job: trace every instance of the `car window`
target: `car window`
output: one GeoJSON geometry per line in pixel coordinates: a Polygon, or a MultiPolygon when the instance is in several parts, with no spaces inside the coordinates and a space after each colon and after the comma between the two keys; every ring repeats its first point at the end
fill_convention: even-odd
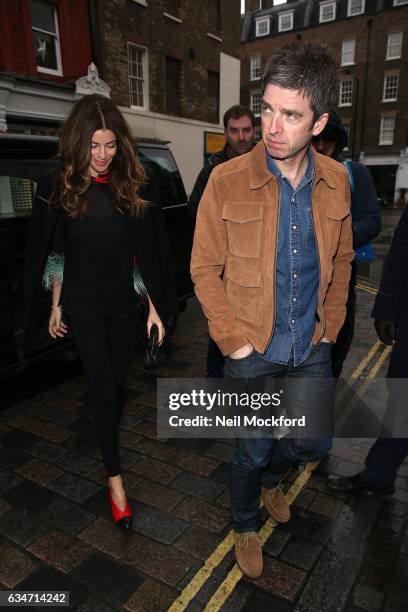
{"type": "Polygon", "coordinates": [[[185,204],[187,199],[182,179],[171,152],[167,149],[139,146],[139,153],[140,159],[147,173],[149,182],[145,189],[146,198],[163,207],[185,204]]]}
{"type": "Polygon", "coordinates": [[[9,218],[30,215],[34,195],[36,187],[36,183],[29,179],[21,177],[11,176],[0,176],[0,218],[9,218]]]}

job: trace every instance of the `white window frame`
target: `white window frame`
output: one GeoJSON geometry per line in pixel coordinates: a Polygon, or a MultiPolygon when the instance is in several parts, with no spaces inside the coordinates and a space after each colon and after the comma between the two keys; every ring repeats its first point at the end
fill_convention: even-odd
{"type": "Polygon", "coordinates": [[[149,107],[149,83],[148,79],[149,75],[148,70],[148,50],[147,48],[132,42],[128,41],[127,43],[128,61],[128,82],[129,94],[130,108],[148,111],[149,107]],[[133,47],[143,52],[142,61],[142,66],[143,74],[142,78],[132,75],[130,69],[130,49],[133,47]],[[131,83],[132,79],[142,80],[142,84],[143,106],[132,104],[132,92],[131,83]]]}
{"type": "Polygon", "coordinates": [[[145,7],[149,6],[148,5],[146,0],[132,0],[135,2],[145,7]]]}
{"type": "Polygon", "coordinates": [[[349,118],[342,118],[342,122],[344,127],[344,129],[347,135],[347,144],[343,149],[343,151],[348,151],[349,149],[350,141],[350,137],[351,119],[349,118]]]}
{"type": "Polygon", "coordinates": [[[250,93],[250,108],[256,117],[260,116],[261,112],[261,101],[262,97],[260,91],[255,91],[250,93]],[[257,112],[254,107],[254,98],[255,96],[259,96],[259,111],[257,112]]]}
{"type": "Polygon", "coordinates": [[[365,12],[365,0],[348,0],[347,11],[347,17],[352,17],[364,14],[365,12]],[[352,11],[352,6],[353,2],[361,2],[361,8],[358,12],[352,11]]]}
{"type": "MultiPolygon", "coordinates": [[[[382,115],[381,118],[380,130],[379,141],[379,145],[392,145],[394,144],[395,122],[395,115],[382,115]],[[384,137],[384,124],[387,119],[392,119],[392,136],[390,140],[386,140],[384,137]]],[[[388,127],[387,132],[391,131],[388,127]]]]}
{"type": "Polygon", "coordinates": [[[55,27],[55,33],[45,30],[36,27],[31,24],[31,31],[41,32],[53,37],[55,40],[56,58],[57,64],[57,68],[56,70],[39,66],[37,64],[37,71],[42,73],[61,76],[63,75],[62,64],[61,50],[59,32],[58,19],[58,15],[57,8],[51,4],[47,4],[53,12],[55,27]]]}
{"type": "MultiPolygon", "coordinates": [[[[399,74],[385,74],[384,76],[383,91],[383,97],[382,102],[393,102],[397,101],[398,97],[399,83],[399,74]],[[390,87],[388,83],[388,79],[396,79],[396,90],[395,97],[386,97],[387,86],[390,87]]],[[[394,86],[391,87],[394,88],[394,86]]]]}
{"type": "Polygon", "coordinates": [[[261,65],[262,63],[262,59],[261,55],[254,55],[250,57],[250,80],[252,81],[256,80],[260,80],[262,75],[261,65]]]}
{"type": "Polygon", "coordinates": [[[339,98],[339,102],[338,107],[343,107],[352,106],[353,98],[353,79],[343,79],[340,81],[339,98]],[[342,98],[345,92],[343,90],[343,85],[344,83],[348,83],[350,82],[351,84],[351,101],[349,102],[342,102],[342,98]]]}
{"type": "Polygon", "coordinates": [[[394,7],[403,5],[408,3],[408,0],[394,0],[393,3],[393,5],[394,7]]]}
{"type": "Polygon", "coordinates": [[[319,23],[324,23],[328,22],[333,21],[336,19],[336,13],[337,5],[335,0],[326,0],[328,1],[321,2],[319,6],[319,23]],[[332,16],[328,18],[324,18],[323,12],[324,13],[325,8],[329,7],[330,5],[333,9],[333,13],[332,16]]]}
{"type": "Polygon", "coordinates": [[[261,17],[255,19],[255,36],[257,37],[261,37],[269,35],[270,31],[270,18],[268,17],[261,17]],[[260,33],[259,32],[260,24],[263,24],[266,23],[266,32],[260,33]]]}
{"type": "Polygon", "coordinates": [[[387,39],[386,60],[400,59],[401,57],[402,52],[403,36],[403,32],[392,32],[394,33],[389,33],[387,39]],[[397,54],[393,55],[390,54],[390,48],[395,47],[399,44],[399,50],[397,54]],[[397,37],[395,36],[399,36],[400,40],[398,44],[392,43],[392,37],[397,37]]]}
{"type": "Polygon", "coordinates": [[[347,39],[349,40],[344,40],[342,43],[341,62],[341,66],[344,66],[355,65],[355,57],[356,43],[356,39],[347,39]],[[346,44],[347,45],[351,43],[353,43],[352,46],[352,52],[351,50],[346,48],[346,44]],[[347,55],[351,55],[352,53],[352,57],[351,59],[347,59],[347,55]]]}
{"type": "Polygon", "coordinates": [[[294,12],[292,9],[291,11],[287,11],[280,13],[279,12],[278,25],[278,31],[281,32],[285,32],[293,30],[294,24],[294,12]],[[288,27],[284,27],[283,28],[282,23],[285,17],[290,17],[290,26],[288,27]]]}

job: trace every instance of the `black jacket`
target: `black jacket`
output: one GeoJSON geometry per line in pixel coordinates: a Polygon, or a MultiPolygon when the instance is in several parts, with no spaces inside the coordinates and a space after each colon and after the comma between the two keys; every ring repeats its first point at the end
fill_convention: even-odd
{"type": "Polygon", "coordinates": [[[373,318],[394,322],[397,327],[397,335],[391,356],[388,375],[392,377],[401,377],[408,378],[408,208],[405,208],[394,234],[388,256],[385,263],[381,282],[372,313],[373,318]]]}
{"type": "Polygon", "coordinates": [[[212,155],[209,159],[208,163],[204,165],[197,178],[190,196],[188,204],[189,216],[191,220],[195,222],[199,204],[204,191],[212,171],[215,166],[230,159],[227,152],[227,144],[221,151],[220,151],[212,155]]]}
{"type": "MultiPolygon", "coordinates": [[[[60,189],[58,180],[59,172],[57,168],[45,172],[39,181],[33,206],[28,235],[25,259],[24,282],[24,347],[27,352],[34,350],[46,341],[51,295],[42,288],[42,279],[47,258],[50,251],[50,245],[58,217],[63,212],[58,202],[60,189]]],[[[143,211],[143,215],[131,219],[131,244],[136,261],[148,293],[163,323],[167,327],[175,316],[177,309],[174,275],[167,232],[162,212],[158,207],[151,205],[143,211]]],[[[148,185],[141,197],[149,199],[150,189],[148,185]]]]}

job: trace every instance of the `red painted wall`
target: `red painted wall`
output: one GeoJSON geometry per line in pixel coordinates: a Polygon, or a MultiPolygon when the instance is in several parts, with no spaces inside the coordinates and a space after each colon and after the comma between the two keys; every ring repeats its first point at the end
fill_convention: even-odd
{"type": "Polygon", "coordinates": [[[46,0],[57,9],[62,61],[63,76],[45,74],[37,71],[33,49],[28,0],[0,0],[0,71],[6,71],[28,76],[35,76],[43,80],[51,80],[61,82],[72,81],[87,73],[87,68],[92,60],[89,22],[88,17],[88,0],[46,0]]]}

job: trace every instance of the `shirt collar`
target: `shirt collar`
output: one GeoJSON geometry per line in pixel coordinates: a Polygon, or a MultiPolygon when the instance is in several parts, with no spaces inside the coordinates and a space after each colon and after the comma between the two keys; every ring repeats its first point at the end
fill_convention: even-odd
{"type": "MultiPolygon", "coordinates": [[[[308,147],[307,154],[307,166],[306,171],[299,183],[299,187],[305,185],[314,179],[314,164],[313,155],[311,151],[311,146],[308,147]]],[[[278,168],[274,160],[265,148],[267,163],[269,171],[276,177],[280,179],[287,179],[278,168]]]]}

